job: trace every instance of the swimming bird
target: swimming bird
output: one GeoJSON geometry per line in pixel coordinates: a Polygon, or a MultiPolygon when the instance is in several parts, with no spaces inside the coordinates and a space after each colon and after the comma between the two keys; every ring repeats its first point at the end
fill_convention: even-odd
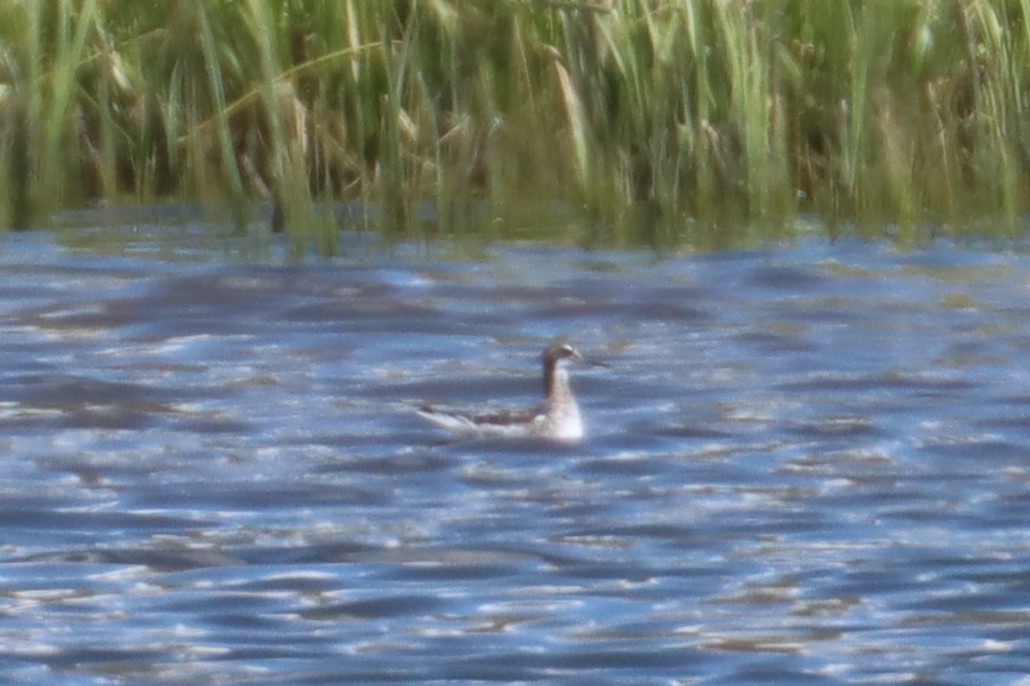
{"type": "MultiPolygon", "coordinates": [[[[471,436],[535,437],[569,443],[581,441],[585,432],[579,407],[569,382],[569,366],[576,361],[585,361],[582,355],[568,343],[553,343],[541,355],[545,398],[543,403],[530,410],[483,414],[474,414],[446,411],[425,404],[417,411],[418,415],[457,434],[471,436]]],[[[602,363],[589,361],[593,366],[607,366],[602,363]]]]}

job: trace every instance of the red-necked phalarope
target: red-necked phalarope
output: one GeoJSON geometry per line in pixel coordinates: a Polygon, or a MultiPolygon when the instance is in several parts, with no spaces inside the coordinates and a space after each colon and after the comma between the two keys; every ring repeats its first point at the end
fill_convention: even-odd
{"type": "MultiPolygon", "coordinates": [[[[417,413],[426,419],[455,433],[466,435],[521,437],[537,437],[571,443],[581,441],[584,433],[582,418],[577,402],[570,387],[568,366],[574,361],[585,360],[576,349],[566,343],[555,343],[548,347],[542,355],[545,401],[532,410],[490,414],[469,414],[445,411],[425,405],[417,413]]],[[[608,366],[601,363],[589,361],[594,366],[608,366]]]]}

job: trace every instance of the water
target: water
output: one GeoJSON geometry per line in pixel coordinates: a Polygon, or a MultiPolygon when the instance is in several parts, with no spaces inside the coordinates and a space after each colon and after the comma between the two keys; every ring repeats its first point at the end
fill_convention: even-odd
{"type": "Polygon", "coordinates": [[[179,233],[154,228],[112,236],[109,257],[43,233],[7,235],[0,244],[0,669],[10,684],[269,684],[388,683],[735,684],[1030,683],[1030,366],[1030,259],[1026,254],[944,244],[919,251],[813,240],[775,249],[680,257],[513,246],[490,248],[476,260],[449,260],[447,249],[375,248],[360,234],[344,235],[344,257],[302,265],[247,260],[231,242],[212,249],[203,226],[179,233]],[[454,441],[410,412],[420,402],[529,405],[538,399],[538,352],[557,335],[613,366],[574,376],[591,439],[574,449],[527,441],[454,441]]]}

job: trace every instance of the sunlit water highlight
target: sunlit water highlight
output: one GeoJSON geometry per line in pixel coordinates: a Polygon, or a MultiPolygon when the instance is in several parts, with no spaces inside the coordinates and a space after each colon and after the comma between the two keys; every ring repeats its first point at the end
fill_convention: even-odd
{"type": "Polygon", "coordinates": [[[1026,684],[1030,666],[1030,262],[1026,254],[946,245],[906,252],[884,244],[827,245],[813,240],[777,249],[682,257],[510,246],[491,249],[478,261],[448,261],[444,250],[370,249],[363,235],[344,236],[344,257],[309,265],[256,264],[194,243],[139,240],[117,257],[63,248],[47,233],[8,235],[0,241],[0,667],[6,684],[198,683],[525,682],[580,684],[937,683],[1026,684]],[[539,396],[538,353],[556,335],[613,365],[573,379],[588,421],[589,441],[574,448],[522,441],[453,441],[410,411],[420,402],[530,405],[539,396]]]}

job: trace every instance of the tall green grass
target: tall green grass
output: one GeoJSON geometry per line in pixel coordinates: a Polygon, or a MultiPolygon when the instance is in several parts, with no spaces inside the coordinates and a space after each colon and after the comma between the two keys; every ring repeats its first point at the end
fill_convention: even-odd
{"type": "Polygon", "coordinates": [[[319,201],[351,201],[376,210],[373,221],[393,230],[411,230],[431,206],[439,227],[464,227],[483,235],[533,222],[548,227],[580,217],[605,241],[735,240],[742,235],[776,236],[801,213],[814,213],[830,225],[950,231],[973,225],[1014,232],[1030,201],[1030,0],[931,2],[908,0],[398,0],[167,0],[146,3],[88,0],[0,2],[0,225],[36,226],[56,209],[102,201],[120,204],[194,199],[229,211],[241,227],[253,219],[253,200],[277,203],[292,234],[333,240],[311,208],[319,201]]]}

